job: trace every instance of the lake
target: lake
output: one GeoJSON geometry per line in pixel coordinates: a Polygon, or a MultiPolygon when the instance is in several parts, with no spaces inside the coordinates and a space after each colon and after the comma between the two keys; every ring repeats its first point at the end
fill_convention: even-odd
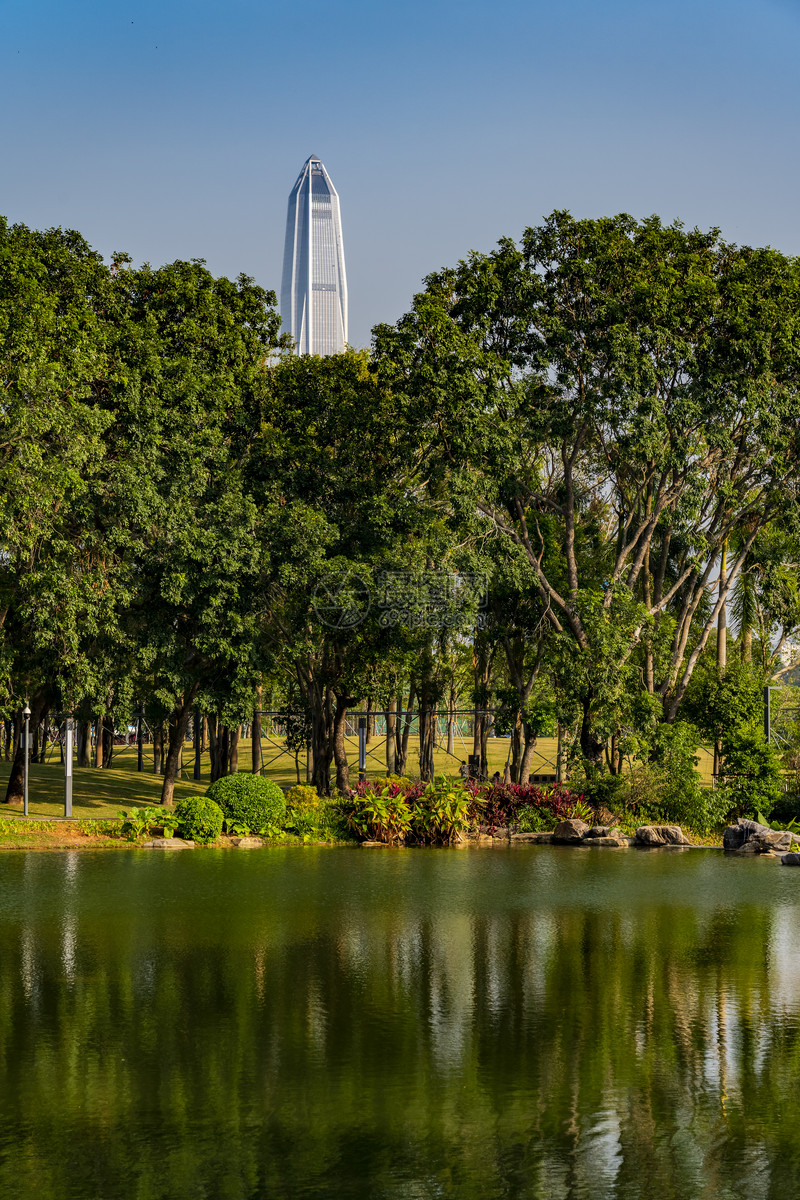
{"type": "Polygon", "coordinates": [[[764,860],[726,859],[716,851],[620,851],[521,846],[454,851],[298,847],[243,851],[3,853],[0,859],[0,1194],[6,1200],[153,1200],[273,1198],[590,1200],[795,1200],[800,1190],[800,872],[764,860]]]}

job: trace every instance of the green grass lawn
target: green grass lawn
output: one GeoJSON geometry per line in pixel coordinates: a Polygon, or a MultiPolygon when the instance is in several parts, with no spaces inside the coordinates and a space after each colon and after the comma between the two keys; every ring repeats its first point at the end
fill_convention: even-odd
{"type": "MultiPolygon", "coordinates": [[[[137,772],[137,748],[115,748],[112,767],[107,770],[89,768],[73,769],[73,814],[76,819],[116,817],[121,808],[160,804],[162,778],[152,773],[152,747],[145,746],[145,772],[137,772]]],[[[64,793],[64,769],[56,759],[45,764],[30,764],[30,815],[52,818],[63,815],[64,793]]],[[[262,744],[262,754],[266,775],[285,787],[297,782],[294,757],[265,738],[262,744]]],[[[192,780],[193,751],[187,742],[184,768],[175,788],[176,799],[204,792],[211,782],[208,754],[203,755],[201,780],[192,780]]],[[[436,771],[456,775],[461,761],[471,750],[471,743],[456,741],[454,758],[441,749],[435,752],[436,771]]],[[[543,737],[538,744],[533,773],[546,774],[555,772],[556,739],[543,737]]],[[[376,739],[368,746],[367,775],[377,777],[385,774],[385,745],[383,739],[376,739]]],[[[509,746],[509,739],[489,739],[489,772],[503,771],[509,746]]],[[[357,777],[358,748],[356,737],[347,740],[352,780],[357,777]]],[[[251,743],[242,740],[239,753],[240,770],[249,771],[251,766],[251,743]]],[[[711,759],[707,751],[700,750],[700,770],[708,784],[710,780],[711,759]]],[[[0,786],[3,794],[11,765],[4,762],[0,764],[0,786]]],[[[410,745],[410,774],[417,774],[416,742],[410,745]]],[[[305,760],[300,757],[300,781],[305,783],[305,760]]],[[[8,816],[17,812],[15,805],[0,810],[8,816]]]]}

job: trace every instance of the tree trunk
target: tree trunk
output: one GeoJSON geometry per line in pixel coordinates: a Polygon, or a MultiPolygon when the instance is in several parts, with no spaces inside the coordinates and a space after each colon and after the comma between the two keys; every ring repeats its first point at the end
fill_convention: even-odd
{"type": "Polygon", "coordinates": [[[413,716],[413,703],[415,696],[415,686],[412,680],[410,685],[409,698],[405,716],[401,722],[402,712],[402,696],[397,697],[397,711],[396,736],[397,740],[396,769],[398,775],[402,776],[406,774],[410,733],[413,716]]]}
{"type": "Polygon", "coordinates": [[[11,770],[4,800],[6,804],[22,803],[24,799],[24,763],[22,738],[20,734],[22,724],[21,709],[14,715],[14,732],[11,770]]]}
{"type": "Polygon", "coordinates": [[[488,710],[493,660],[495,649],[488,646],[485,637],[476,633],[473,648],[474,696],[474,717],[473,756],[480,756],[480,775],[485,778],[487,774],[488,710]]]}
{"type": "Polygon", "coordinates": [[[521,777],[522,739],[522,725],[521,716],[518,711],[511,735],[511,779],[513,783],[517,784],[524,781],[521,777]]]}
{"type": "Polygon", "coordinates": [[[351,697],[337,695],[333,726],[333,749],[336,768],[336,785],[339,792],[346,797],[350,792],[349,767],[346,750],[345,733],[346,714],[351,697]]]}
{"type": "Polygon", "coordinates": [[[158,775],[162,773],[163,746],[163,722],[160,720],[154,723],[153,730],[153,773],[158,775]]]}
{"type": "Polygon", "coordinates": [[[238,773],[239,765],[239,744],[241,736],[241,725],[231,728],[229,738],[229,773],[234,774],[238,773]]]}
{"type": "Polygon", "coordinates": [[[560,784],[564,782],[563,740],[563,728],[561,724],[558,724],[557,729],[556,775],[556,781],[560,784]]]}
{"type": "Polygon", "coordinates": [[[105,715],[103,722],[102,731],[103,751],[102,764],[105,769],[110,768],[112,762],[113,756],[114,721],[112,715],[105,715]]]}
{"type": "MultiPolygon", "coordinates": [[[[261,769],[261,716],[260,712],[262,700],[262,687],[259,683],[256,695],[256,703],[252,718],[251,741],[251,769],[253,774],[259,774],[261,769]]],[[[300,780],[298,775],[298,785],[300,780]]]]}
{"type": "Polygon", "coordinates": [[[5,761],[9,761],[10,755],[10,751],[12,740],[12,723],[10,718],[5,718],[3,722],[3,757],[5,761]]]}
{"type": "Polygon", "coordinates": [[[392,775],[396,773],[396,736],[395,732],[396,724],[396,712],[391,706],[387,706],[386,713],[386,765],[387,775],[392,775]]]}
{"type": "Polygon", "coordinates": [[[490,721],[490,714],[487,713],[484,720],[481,731],[480,749],[481,757],[481,775],[484,780],[488,778],[488,740],[491,728],[490,721]]]}
{"type": "MultiPolygon", "coordinates": [[[[24,740],[22,733],[24,729],[21,710],[18,710],[15,720],[15,740],[13,760],[4,800],[5,804],[22,803],[24,799],[24,740]]],[[[29,723],[29,729],[33,728],[40,721],[42,714],[48,706],[48,700],[46,691],[35,692],[30,701],[31,716],[29,723]]]]}
{"type": "Polygon", "coordinates": [[[448,704],[447,729],[447,754],[455,758],[454,749],[455,716],[456,698],[456,691],[454,686],[451,686],[449,693],[448,704]]]}
{"type": "Polygon", "coordinates": [[[220,755],[218,718],[216,713],[209,713],[206,719],[206,727],[208,735],[208,745],[210,761],[210,777],[212,783],[222,776],[220,760],[220,755]]]}
{"type": "MultiPolygon", "coordinates": [[[[720,674],[725,672],[727,665],[727,604],[723,603],[718,614],[717,633],[717,663],[720,674]]],[[[723,595],[727,588],[727,543],[724,543],[721,554],[719,578],[719,594],[723,595]]]]}
{"type": "Polygon", "coordinates": [[[589,765],[597,769],[601,766],[604,748],[604,743],[596,740],[593,735],[592,728],[591,696],[585,696],[582,702],[583,713],[580,730],[580,744],[582,756],[589,765]]]}
{"type": "Polygon", "coordinates": [[[228,726],[222,724],[218,726],[218,754],[220,775],[223,776],[229,774],[230,766],[230,730],[228,726]]]}
{"type": "Polygon", "coordinates": [[[77,763],[78,768],[90,768],[91,723],[89,720],[81,720],[76,723],[77,763]]]}
{"type": "Polygon", "coordinates": [[[523,784],[528,784],[532,770],[537,741],[537,737],[536,733],[531,725],[523,721],[523,736],[524,740],[520,770],[520,777],[519,782],[523,784]]]}
{"type": "Polygon", "coordinates": [[[423,703],[421,698],[418,707],[420,748],[419,755],[420,777],[426,781],[432,780],[434,773],[435,717],[434,713],[429,703],[423,703]]]}
{"type": "Polygon", "coordinates": [[[313,758],[313,784],[320,795],[331,795],[330,773],[330,767],[333,756],[333,740],[332,729],[333,723],[332,700],[330,691],[326,688],[323,694],[318,696],[312,710],[312,729],[311,750],[313,758]]]}
{"type": "Polygon", "coordinates": [[[104,715],[98,715],[95,722],[94,768],[101,769],[103,765],[103,727],[104,715]]]}
{"type": "Polygon", "coordinates": [[[175,721],[170,723],[169,744],[166,758],[161,798],[161,802],[163,806],[171,809],[174,804],[174,786],[179,764],[181,751],[193,703],[199,691],[200,683],[195,683],[189,691],[184,693],[180,707],[175,710],[175,721]]]}

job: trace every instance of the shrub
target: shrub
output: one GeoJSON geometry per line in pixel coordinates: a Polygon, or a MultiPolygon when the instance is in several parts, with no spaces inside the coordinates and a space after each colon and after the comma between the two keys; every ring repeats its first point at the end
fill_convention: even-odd
{"type": "Polygon", "coordinates": [[[119,831],[125,840],[136,841],[140,837],[149,833],[152,827],[161,826],[165,828],[165,832],[175,829],[176,819],[173,812],[161,807],[147,807],[134,809],[130,811],[122,810],[118,814],[122,821],[119,831]]]}
{"type": "Polygon", "coordinates": [[[218,804],[226,820],[247,827],[254,833],[272,835],[282,828],[286,819],[286,800],[280,787],[273,782],[258,775],[241,773],[222,777],[215,781],[208,789],[206,795],[218,804]]]}
{"type": "Polygon", "coordinates": [[[223,822],[223,812],[219,805],[211,798],[198,796],[185,798],[176,805],[174,816],[180,835],[187,839],[202,843],[213,842],[221,834],[223,822]]]}
{"type": "Polygon", "coordinates": [[[780,823],[782,828],[788,826],[791,822],[800,823],[800,796],[796,794],[783,794],[773,807],[770,815],[772,823],[780,823]]]}
{"type": "Polygon", "coordinates": [[[473,815],[490,828],[517,824],[522,807],[531,807],[542,810],[551,822],[550,828],[558,821],[568,816],[581,795],[570,790],[561,783],[548,788],[528,783],[506,785],[501,783],[485,785],[476,791],[473,806],[473,815]]]}
{"type": "Polygon", "coordinates": [[[308,785],[294,785],[286,794],[287,811],[285,828],[292,831],[300,838],[330,841],[346,839],[348,833],[347,821],[342,816],[338,802],[318,796],[315,788],[308,785]]]}
{"type": "Polygon", "coordinates": [[[582,798],[589,807],[594,810],[605,808],[613,812],[625,804],[625,777],[604,772],[594,772],[584,780],[580,780],[580,790],[582,794],[582,798]]]}
{"type": "Polygon", "coordinates": [[[418,784],[413,784],[408,777],[389,774],[389,775],[368,780],[359,780],[355,789],[355,793],[360,796],[371,794],[379,794],[388,786],[391,795],[405,794],[411,788],[417,788],[418,784]]]}
{"type": "Polygon", "coordinates": [[[540,832],[552,830],[555,824],[553,817],[548,811],[534,805],[524,805],[518,810],[517,819],[518,827],[520,832],[540,832]]]}
{"type": "Polygon", "coordinates": [[[444,845],[453,843],[470,825],[475,793],[461,781],[455,782],[443,775],[427,785],[412,807],[411,821],[414,838],[421,844],[444,845]]]}
{"type": "Polygon", "coordinates": [[[379,841],[391,844],[404,841],[411,828],[411,810],[405,797],[399,793],[393,794],[391,785],[387,785],[379,791],[373,790],[363,795],[355,793],[339,802],[339,810],[346,821],[349,830],[360,840],[379,841]]]}
{"type": "Polygon", "coordinates": [[[732,729],[724,739],[722,747],[724,764],[721,785],[717,790],[721,802],[727,806],[727,812],[740,816],[755,817],[759,812],[769,818],[774,806],[781,798],[781,775],[779,758],[773,746],[767,742],[761,730],[745,726],[732,729]]]}
{"type": "Polygon", "coordinates": [[[293,785],[286,793],[285,797],[286,805],[288,810],[316,807],[320,798],[315,788],[310,785],[293,785]]]}

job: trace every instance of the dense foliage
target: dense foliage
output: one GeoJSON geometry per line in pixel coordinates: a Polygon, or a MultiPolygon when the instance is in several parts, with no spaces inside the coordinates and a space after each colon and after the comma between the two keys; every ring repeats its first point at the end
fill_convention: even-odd
{"type": "MultiPolygon", "coordinates": [[[[534,768],[537,738],[558,733],[560,787],[597,807],[647,814],[711,829],[730,813],[764,811],[779,798],[781,763],[759,743],[764,686],[787,670],[778,656],[800,629],[800,509],[800,265],[778,251],[729,245],[719,235],[625,216],[582,221],[558,211],[522,236],[432,275],[397,325],[376,327],[373,350],[320,358],[290,354],[280,335],[274,295],[247,278],[215,278],[200,261],[135,268],[123,253],[107,265],[76,232],[0,224],[0,697],[11,770],[6,799],[19,802],[22,788],[21,708],[27,699],[36,739],[74,714],[80,765],[110,766],[116,731],[140,714],[152,734],[164,805],[170,807],[186,731],[201,728],[215,780],[239,777],[238,744],[244,724],[258,726],[262,708],[282,712],[282,735],[297,764],[308,748],[311,782],[318,795],[351,792],[345,722],[354,708],[385,712],[387,787],[368,801],[389,808],[359,822],[422,840],[447,840],[462,823],[453,788],[429,792],[444,711],[448,752],[455,757],[456,711],[471,710],[472,751],[486,777],[489,732],[509,734],[508,777],[524,791],[534,768]],[[700,739],[712,746],[717,790],[702,792],[693,760],[700,739]],[[395,776],[421,778],[417,791],[393,790],[395,776]]],[[[483,797],[490,826],[548,806],[507,786],[483,797]]],[[[298,794],[289,804],[289,822],[302,837],[336,825],[298,794]]],[[[276,795],[260,807],[225,815],[252,828],[278,828],[287,817],[276,795]]]]}
{"type": "Polygon", "coordinates": [[[214,782],[207,791],[207,797],[219,806],[226,822],[247,828],[251,833],[257,834],[280,830],[286,819],[286,800],[283,792],[278,785],[261,776],[240,773],[223,777],[214,782]]]}

